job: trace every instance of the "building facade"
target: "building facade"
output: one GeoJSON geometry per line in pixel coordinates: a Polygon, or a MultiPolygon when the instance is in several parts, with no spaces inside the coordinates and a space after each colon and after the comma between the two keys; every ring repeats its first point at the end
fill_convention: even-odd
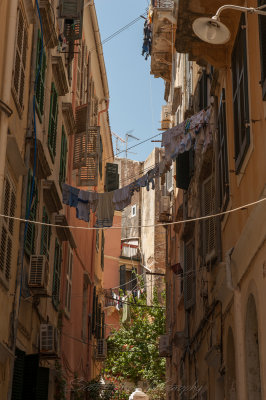
{"type": "MultiPolygon", "coordinates": [[[[192,1],[188,3],[182,0],[177,3],[155,2],[153,6],[153,35],[159,25],[167,22],[174,32],[171,36],[173,47],[164,44],[166,32],[159,34],[151,54],[151,72],[166,79],[166,107],[172,116],[162,115],[168,125],[164,128],[179,127],[184,120],[187,128],[182,133],[192,135],[193,146],[174,160],[175,184],[172,219],[176,224],[168,228],[168,261],[166,277],[167,291],[167,350],[167,394],[169,399],[199,398],[204,399],[263,399],[265,395],[265,339],[265,318],[263,306],[265,294],[264,267],[265,263],[265,227],[262,221],[265,214],[265,158],[263,154],[265,147],[265,50],[265,17],[229,9],[221,13],[221,21],[227,25],[231,34],[229,42],[222,45],[209,44],[197,38],[191,28],[195,18],[213,15],[225,2],[192,1]],[[198,126],[192,125],[201,109],[210,114],[208,122],[198,126]],[[214,214],[220,214],[214,218],[196,219],[214,214]],[[161,58],[156,53],[161,42],[161,58]],[[176,97],[180,98],[176,109],[176,97]]],[[[253,7],[263,6],[266,2],[248,1],[236,1],[235,5],[253,7]]]]}

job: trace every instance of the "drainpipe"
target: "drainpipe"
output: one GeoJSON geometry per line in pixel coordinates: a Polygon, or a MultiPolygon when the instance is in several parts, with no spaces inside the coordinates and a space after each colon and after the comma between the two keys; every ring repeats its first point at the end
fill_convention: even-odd
{"type": "MultiPolygon", "coordinates": [[[[36,20],[35,18],[33,28],[32,43],[31,64],[29,98],[28,113],[27,132],[25,140],[25,154],[24,159],[26,168],[29,168],[30,154],[31,141],[29,140],[32,136],[32,128],[33,108],[32,106],[34,91],[36,61],[37,49],[37,36],[38,32],[36,20]]],[[[13,316],[13,351],[15,355],[15,353],[17,334],[17,330],[19,314],[20,302],[21,281],[22,267],[22,263],[24,240],[24,235],[25,223],[21,221],[20,228],[20,234],[19,238],[20,248],[17,265],[17,272],[13,306],[12,312],[13,316]]],[[[27,185],[28,175],[23,177],[22,193],[21,198],[21,216],[25,217],[26,213],[27,185]]],[[[14,360],[13,358],[10,368],[10,379],[8,395],[8,400],[11,400],[12,391],[12,387],[14,364],[14,360]]]]}
{"type": "Polygon", "coordinates": [[[109,99],[102,99],[106,101],[106,108],[98,112],[98,126],[100,126],[100,115],[103,113],[108,111],[109,107],[109,99]]]}
{"type": "MultiPolygon", "coordinates": [[[[7,105],[10,103],[11,92],[12,76],[14,56],[14,46],[16,39],[16,26],[17,14],[18,0],[9,0],[9,13],[7,25],[6,40],[5,39],[6,46],[4,68],[4,78],[2,84],[1,101],[7,105]]],[[[2,210],[2,196],[4,187],[5,165],[7,145],[8,125],[8,114],[0,107],[0,129],[1,127],[0,136],[0,210],[2,210]]]]}

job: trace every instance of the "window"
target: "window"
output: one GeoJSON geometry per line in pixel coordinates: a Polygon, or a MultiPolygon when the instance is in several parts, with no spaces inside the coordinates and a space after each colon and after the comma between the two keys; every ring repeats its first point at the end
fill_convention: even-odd
{"type": "Polygon", "coordinates": [[[132,214],[131,212],[132,217],[135,217],[136,215],[136,205],[133,205],[132,208],[132,214]]]}
{"type": "Polygon", "coordinates": [[[45,81],[46,59],[46,55],[43,47],[42,58],[41,55],[41,34],[39,30],[38,33],[37,50],[36,71],[36,77],[39,70],[38,81],[37,79],[36,90],[36,109],[39,117],[40,119],[43,114],[44,110],[44,93],[45,85],[44,87],[45,81]]]}
{"type": "Polygon", "coordinates": [[[50,109],[49,123],[48,134],[48,147],[53,162],[56,154],[56,147],[57,127],[58,106],[58,95],[53,82],[51,88],[50,109]]]}
{"type": "Polygon", "coordinates": [[[220,102],[218,118],[218,136],[217,140],[218,154],[218,171],[219,193],[219,205],[218,203],[219,210],[224,211],[228,205],[229,197],[229,180],[228,161],[227,138],[226,115],[225,88],[222,91],[220,102]]]}
{"type": "Polygon", "coordinates": [[[59,182],[61,188],[62,184],[63,183],[65,182],[66,174],[66,170],[67,152],[67,140],[64,128],[62,125],[61,147],[60,163],[59,182]]]}
{"type": "Polygon", "coordinates": [[[120,288],[123,292],[135,290],[137,287],[138,282],[137,279],[136,272],[135,268],[127,268],[126,265],[121,265],[120,268],[120,288]]]}
{"type": "Polygon", "coordinates": [[[195,267],[195,257],[194,240],[190,240],[190,241],[185,243],[184,246],[184,298],[185,308],[186,310],[192,307],[195,303],[196,290],[195,267]]]}
{"type": "Polygon", "coordinates": [[[20,7],[18,9],[17,22],[16,35],[15,56],[13,74],[13,92],[15,101],[18,108],[19,113],[22,113],[23,109],[24,92],[25,80],[26,60],[26,56],[28,41],[28,35],[25,17],[24,16],[20,7]]]}
{"type": "MultiPolygon", "coordinates": [[[[0,270],[3,276],[6,281],[10,280],[12,257],[12,245],[14,230],[14,219],[1,218],[0,243],[0,270]]],[[[6,174],[5,178],[3,198],[3,214],[13,217],[15,216],[16,202],[16,190],[9,176],[6,174]]]]}
{"type": "Polygon", "coordinates": [[[176,160],[176,186],[179,188],[187,191],[192,177],[194,173],[194,162],[195,152],[194,148],[191,148],[190,150],[178,155],[178,156],[176,160]]]}
{"type": "Polygon", "coordinates": [[[61,270],[62,252],[60,244],[59,244],[57,238],[55,242],[54,261],[54,274],[53,279],[52,298],[52,302],[56,309],[58,308],[60,297],[60,286],[61,270]]]}
{"type": "Polygon", "coordinates": [[[70,314],[71,306],[71,302],[72,282],[72,272],[73,258],[73,254],[70,248],[69,247],[68,254],[67,268],[66,277],[66,284],[65,303],[65,311],[68,313],[66,314],[70,314]]]}
{"type": "MultiPolygon", "coordinates": [[[[266,16],[264,15],[259,15],[259,29],[260,39],[261,59],[261,81],[263,97],[263,100],[266,101],[266,16]]],[[[259,0],[258,2],[258,6],[261,6],[266,5],[266,0],[259,0]]]]}
{"type": "MultiPolygon", "coordinates": [[[[51,238],[51,226],[43,225],[42,224],[41,237],[41,255],[46,255],[47,259],[49,259],[50,240],[51,238]]],[[[42,222],[46,224],[50,224],[50,220],[45,207],[43,207],[43,211],[42,222]]]]}
{"type": "Polygon", "coordinates": [[[232,54],[232,68],[233,90],[234,124],[235,153],[236,173],[239,173],[250,144],[249,106],[248,83],[247,65],[246,42],[245,14],[242,14],[240,21],[239,29],[232,54]]]}
{"type": "Polygon", "coordinates": [[[207,86],[208,82],[207,81],[207,76],[205,68],[202,73],[202,75],[199,81],[199,110],[201,110],[207,108],[208,104],[207,86]]]}
{"type": "MultiPolygon", "coordinates": [[[[28,175],[27,191],[26,216],[29,220],[34,221],[36,221],[37,212],[38,204],[38,190],[37,186],[36,177],[34,180],[34,184],[32,194],[31,192],[33,179],[32,172],[30,169],[28,175]],[[31,201],[32,199],[31,204],[30,203],[30,199],[31,201]]],[[[27,229],[25,239],[25,245],[24,249],[26,254],[30,256],[32,254],[34,254],[35,246],[35,235],[36,225],[34,224],[28,223],[27,225],[27,229]]]]}

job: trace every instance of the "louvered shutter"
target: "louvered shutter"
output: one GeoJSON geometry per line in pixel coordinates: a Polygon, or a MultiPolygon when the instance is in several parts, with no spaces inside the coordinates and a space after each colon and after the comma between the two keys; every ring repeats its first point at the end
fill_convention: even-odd
{"type": "Polygon", "coordinates": [[[113,191],[119,188],[119,179],[118,168],[118,164],[108,163],[106,163],[106,191],[108,192],[113,191]]]}
{"type": "Polygon", "coordinates": [[[44,115],[43,114],[44,108],[44,90],[46,63],[46,56],[45,51],[43,48],[42,57],[41,59],[41,34],[39,30],[38,33],[37,51],[36,70],[36,76],[39,69],[38,81],[37,79],[36,88],[36,100],[37,110],[40,116],[44,115]]]}
{"type": "MultiPolygon", "coordinates": [[[[51,226],[43,225],[42,224],[41,237],[41,255],[46,255],[47,259],[49,259],[49,253],[51,234],[51,226]]],[[[43,213],[42,222],[46,224],[50,224],[50,220],[49,218],[45,207],[43,207],[43,213]]]]}
{"type": "Polygon", "coordinates": [[[23,385],[24,371],[25,353],[17,348],[16,347],[15,353],[15,357],[13,374],[12,389],[12,395],[11,400],[23,400],[23,385]]]}
{"type": "MultiPolygon", "coordinates": [[[[203,255],[205,262],[208,262],[215,258],[216,254],[216,218],[209,218],[202,221],[202,233],[203,233],[202,237],[203,255]]],[[[214,178],[212,175],[206,179],[202,184],[201,197],[201,201],[202,215],[204,216],[214,214],[215,210],[215,185],[214,178]]]]}
{"type": "Polygon", "coordinates": [[[24,375],[23,390],[23,394],[22,399],[24,400],[29,399],[33,400],[37,400],[36,393],[37,379],[38,373],[39,359],[39,355],[37,354],[30,354],[32,355],[27,355],[25,356],[24,367],[24,375]]]}
{"type": "MultiPolygon", "coordinates": [[[[266,101],[266,16],[262,15],[258,15],[259,21],[260,40],[261,58],[261,81],[263,96],[263,100],[266,101]]],[[[261,6],[266,5],[266,0],[259,0],[258,2],[258,6],[261,6]]]]}
{"type": "Polygon", "coordinates": [[[57,308],[59,304],[60,296],[60,288],[61,270],[61,266],[62,256],[61,247],[59,244],[57,238],[55,243],[54,262],[54,270],[53,283],[52,298],[54,306],[57,308]]]}
{"type": "Polygon", "coordinates": [[[65,19],[64,24],[64,35],[68,43],[69,41],[70,45],[72,43],[76,40],[82,39],[83,14],[82,12],[80,19],[65,19]]]}
{"type": "Polygon", "coordinates": [[[126,290],[126,267],[125,265],[121,265],[120,268],[120,288],[124,293],[126,290]]]}
{"type": "Polygon", "coordinates": [[[53,162],[56,154],[56,147],[57,129],[58,107],[58,95],[54,84],[52,81],[51,89],[50,110],[49,120],[48,137],[48,147],[53,162]]]}
{"type": "Polygon", "coordinates": [[[40,367],[39,369],[38,367],[37,387],[36,388],[36,400],[48,400],[49,384],[49,372],[50,372],[49,368],[40,367]]]}
{"type": "Polygon", "coordinates": [[[67,152],[67,140],[64,128],[62,125],[61,147],[60,163],[59,182],[60,186],[65,182],[66,174],[66,170],[67,152]]]}
{"type": "MultiPolygon", "coordinates": [[[[29,213],[27,216],[30,221],[36,221],[37,210],[38,204],[38,192],[36,178],[35,178],[34,182],[33,195],[31,205],[29,205],[30,200],[31,196],[31,190],[32,182],[33,178],[31,169],[29,171],[28,176],[27,196],[26,213],[30,209],[29,213]]],[[[29,223],[27,225],[27,229],[25,239],[25,253],[29,255],[34,254],[35,244],[35,232],[36,228],[35,224],[29,223]]]]}
{"type": "Polygon", "coordinates": [[[23,108],[24,92],[25,78],[26,60],[26,56],[28,41],[28,36],[26,24],[21,8],[19,8],[17,18],[17,33],[16,38],[15,57],[15,61],[13,73],[13,88],[15,93],[16,101],[19,108],[21,112],[23,108]]]}
{"type": "Polygon", "coordinates": [[[195,271],[195,260],[194,247],[194,243],[195,242],[191,241],[189,242],[184,244],[184,300],[185,308],[186,310],[192,307],[195,303],[195,293],[196,289],[195,284],[196,286],[195,271]]]}
{"type": "Polygon", "coordinates": [[[95,331],[96,321],[96,288],[94,285],[93,292],[93,296],[92,313],[92,317],[91,328],[91,332],[93,335],[95,331]]]}
{"type": "Polygon", "coordinates": [[[83,6],[83,4],[84,0],[60,0],[59,7],[59,12],[60,18],[73,19],[78,19],[81,17],[81,13],[83,6]]]}
{"type": "MultiPolygon", "coordinates": [[[[1,236],[0,241],[0,269],[4,273],[6,280],[10,280],[12,257],[12,247],[14,227],[14,219],[3,218],[2,225],[0,222],[0,232],[1,236]]],[[[16,202],[16,192],[15,187],[12,182],[8,174],[5,177],[3,200],[3,214],[13,217],[15,216],[16,202]]]]}
{"type": "Polygon", "coordinates": [[[78,186],[96,186],[98,181],[98,157],[99,153],[100,133],[100,127],[87,127],[86,133],[79,140],[80,155],[79,159],[81,160],[83,165],[79,168],[78,175],[78,186]]]}

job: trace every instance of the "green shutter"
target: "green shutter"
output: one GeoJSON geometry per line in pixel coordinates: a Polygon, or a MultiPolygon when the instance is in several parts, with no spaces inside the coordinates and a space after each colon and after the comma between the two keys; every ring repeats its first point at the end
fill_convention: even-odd
{"type": "Polygon", "coordinates": [[[22,396],[23,388],[24,365],[25,359],[25,352],[22,351],[16,348],[15,353],[15,358],[13,374],[12,391],[12,395],[11,400],[23,400],[22,396]]]}
{"type": "Polygon", "coordinates": [[[43,48],[42,59],[41,61],[41,35],[40,31],[38,31],[37,51],[36,70],[36,75],[39,68],[41,62],[41,65],[37,83],[36,86],[36,107],[39,118],[43,115],[44,109],[44,90],[46,63],[46,55],[44,50],[43,48]]]}
{"type": "MultiPolygon", "coordinates": [[[[42,255],[46,255],[49,260],[50,237],[51,239],[51,226],[43,225],[42,224],[41,239],[41,253],[42,255]]],[[[43,207],[43,214],[42,221],[43,223],[50,224],[50,221],[45,207],[43,207]]]]}
{"type": "Polygon", "coordinates": [[[119,188],[119,179],[118,168],[118,164],[108,163],[106,165],[106,191],[108,192],[113,191],[119,188]]]}
{"type": "Polygon", "coordinates": [[[53,162],[56,154],[56,147],[57,127],[58,107],[58,98],[57,91],[56,91],[54,83],[52,82],[51,90],[50,111],[49,119],[48,138],[48,148],[53,162]]]}
{"type": "MultiPolygon", "coordinates": [[[[24,247],[25,253],[29,255],[34,254],[35,244],[35,232],[36,228],[35,224],[28,223],[27,230],[25,238],[25,249],[24,247]]],[[[34,184],[33,195],[31,205],[30,207],[29,220],[34,221],[36,221],[37,210],[38,204],[38,191],[37,186],[36,179],[35,177],[34,184]]],[[[28,211],[31,191],[32,182],[33,178],[31,169],[30,171],[29,169],[28,178],[27,193],[27,197],[26,212],[28,211]]]]}
{"type": "Polygon", "coordinates": [[[60,186],[65,182],[66,174],[66,170],[67,152],[67,140],[66,135],[64,130],[64,126],[62,126],[61,146],[60,164],[59,181],[60,186]]]}
{"type": "Polygon", "coordinates": [[[62,256],[61,251],[61,247],[56,238],[55,246],[54,259],[54,269],[53,284],[52,297],[53,305],[57,308],[59,304],[60,288],[61,267],[61,262],[62,256]]]}

